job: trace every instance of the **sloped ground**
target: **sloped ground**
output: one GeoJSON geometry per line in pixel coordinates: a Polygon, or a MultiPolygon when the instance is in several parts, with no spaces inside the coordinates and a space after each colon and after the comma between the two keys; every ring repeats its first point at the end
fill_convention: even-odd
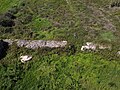
{"type": "Polygon", "coordinates": [[[36,1],[32,1],[28,0],[23,2],[18,6],[11,9],[11,13],[13,9],[17,9],[16,15],[15,13],[16,19],[13,20],[15,24],[15,26],[11,27],[1,27],[1,38],[6,38],[8,37],[16,39],[16,38],[31,39],[48,39],[67,40],[74,43],[81,42],[89,41],[104,42],[112,43],[116,42],[119,44],[117,41],[119,40],[120,36],[119,26],[120,22],[119,21],[119,10],[115,10],[110,8],[109,9],[110,3],[106,1],[105,0],[103,4],[102,1],[94,2],[96,1],[89,1],[89,3],[86,1],[73,0],[73,1],[67,0],[70,2],[68,3],[64,0],[58,1],[54,0],[50,1],[40,1],[42,2],[36,1]]]}
{"type": "Polygon", "coordinates": [[[120,88],[119,83],[120,85],[120,67],[119,63],[120,57],[116,54],[119,49],[120,51],[120,13],[119,8],[109,8],[110,4],[115,1],[113,0],[54,0],[22,0],[18,3],[17,0],[0,0],[2,5],[0,8],[1,12],[0,19],[0,39],[7,39],[5,38],[14,39],[26,39],[35,40],[33,39],[40,40],[38,39],[47,40],[64,40],[68,41],[68,46],[64,48],[58,49],[43,48],[36,50],[31,50],[23,48],[19,48],[15,45],[11,46],[7,52],[7,56],[0,61],[0,78],[1,76],[0,85],[0,89],[6,89],[33,90],[33,89],[37,90],[41,89],[56,90],[73,90],[77,89],[86,90],[119,90],[120,88]],[[81,46],[87,42],[92,42],[104,44],[109,44],[113,47],[111,51],[106,50],[94,52],[81,52],[80,50],[81,46]],[[21,63],[19,57],[26,54],[33,55],[32,61],[24,64],[21,63]],[[9,22],[13,22],[12,26],[9,22]]]}

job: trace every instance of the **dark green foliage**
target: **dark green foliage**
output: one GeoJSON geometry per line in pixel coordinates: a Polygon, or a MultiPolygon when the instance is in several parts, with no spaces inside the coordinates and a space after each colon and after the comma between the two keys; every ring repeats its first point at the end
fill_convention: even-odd
{"type": "Polygon", "coordinates": [[[120,7],[120,2],[113,2],[111,5],[111,7],[120,7]]]}
{"type": "Polygon", "coordinates": [[[0,60],[6,56],[8,47],[8,43],[1,40],[0,41],[0,60]]]}
{"type": "Polygon", "coordinates": [[[65,51],[67,52],[67,55],[74,55],[76,52],[76,47],[73,45],[69,45],[66,49],[65,51]]]}
{"type": "Polygon", "coordinates": [[[10,27],[15,26],[15,25],[14,21],[7,19],[6,20],[2,20],[0,21],[0,25],[4,27],[10,27]]]}
{"type": "Polygon", "coordinates": [[[5,15],[7,18],[14,19],[16,18],[13,14],[8,12],[9,13],[5,13],[5,15]]]}

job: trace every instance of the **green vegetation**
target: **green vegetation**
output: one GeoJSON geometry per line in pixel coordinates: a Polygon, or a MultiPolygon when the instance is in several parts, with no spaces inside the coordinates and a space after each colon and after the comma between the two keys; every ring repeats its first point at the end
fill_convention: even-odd
{"type": "Polygon", "coordinates": [[[103,32],[105,33],[101,33],[101,37],[103,40],[110,41],[110,42],[115,40],[115,37],[112,32],[103,32]]]}
{"type": "Polygon", "coordinates": [[[18,5],[20,1],[18,0],[0,0],[0,4],[1,4],[0,8],[0,12],[3,13],[9,10],[11,7],[16,6],[17,6],[17,3],[18,5]]]}
{"type": "MultiPolygon", "coordinates": [[[[108,61],[104,59],[97,55],[89,54],[86,53],[86,54],[79,53],[75,55],[66,56],[64,55],[60,55],[52,53],[53,54],[47,53],[47,57],[46,55],[43,55],[39,56],[39,52],[32,52],[32,53],[34,56],[33,60],[30,62],[23,64],[21,64],[19,59],[16,58],[15,60],[14,55],[7,55],[5,59],[9,58],[13,59],[13,62],[10,64],[8,64],[9,61],[6,61],[7,63],[2,63],[0,66],[1,67],[0,76],[2,77],[0,83],[0,88],[5,89],[12,89],[10,88],[17,90],[15,89],[22,90],[31,90],[35,89],[36,90],[41,89],[41,90],[45,89],[50,90],[60,90],[79,89],[84,90],[82,89],[89,90],[94,90],[92,89],[99,90],[119,90],[120,86],[119,88],[120,81],[119,83],[120,74],[119,70],[120,70],[120,64],[114,61],[108,61]]],[[[27,53],[30,53],[32,51],[27,51],[27,53]]],[[[19,57],[19,53],[15,53],[18,55],[19,57]]]]}
{"type": "Polygon", "coordinates": [[[69,0],[0,0],[1,5],[0,8],[0,39],[31,39],[54,40],[64,40],[68,41],[68,45],[64,48],[58,48],[54,49],[46,48],[40,48],[36,50],[31,50],[24,48],[19,48],[15,45],[9,47],[6,57],[2,58],[0,61],[0,90],[120,90],[120,57],[116,54],[120,47],[120,21],[119,23],[120,15],[120,11],[116,9],[109,8],[110,4],[116,0],[113,0],[69,0]],[[105,50],[93,52],[85,51],[87,52],[81,52],[80,48],[84,43],[89,42],[87,41],[103,44],[103,45],[107,44],[112,46],[112,50],[105,50]],[[27,54],[33,56],[33,59],[29,62],[22,64],[19,57],[27,54]]]}

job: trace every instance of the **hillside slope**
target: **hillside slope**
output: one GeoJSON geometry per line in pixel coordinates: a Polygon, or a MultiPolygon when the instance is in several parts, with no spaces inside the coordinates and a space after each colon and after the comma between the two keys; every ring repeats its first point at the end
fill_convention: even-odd
{"type": "Polygon", "coordinates": [[[120,57],[117,53],[120,49],[120,3],[116,0],[56,0],[0,0],[1,5],[0,8],[0,39],[5,39],[38,40],[47,40],[68,41],[68,46],[61,48],[40,48],[33,50],[22,47],[18,47],[14,44],[7,49],[7,55],[0,60],[0,90],[34,90],[32,89],[39,90],[120,90],[120,57]],[[102,50],[90,51],[92,50],[85,51],[81,51],[81,47],[87,42],[92,42],[98,44],[111,46],[112,47],[109,51],[108,49],[102,50]],[[20,62],[20,55],[33,55],[32,61],[24,63],[24,64],[20,62]]]}

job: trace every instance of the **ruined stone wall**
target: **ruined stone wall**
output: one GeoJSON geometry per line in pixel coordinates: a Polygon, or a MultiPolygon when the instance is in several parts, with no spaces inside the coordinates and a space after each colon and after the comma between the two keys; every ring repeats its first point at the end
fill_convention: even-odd
{"type": "Polygon", "coordinates": [[[7,42],[9,45],[13,45],[11,44],[16,43],[18,47],[25,47],[31,49],[35,49],[45,47],[53,48],[64,47],[67,45],[67,41],[55,41],[51,40],[53,41],[38,40],[24,40],[14,39],[16,40],[10,39],[4,39],[3,41],[7,42]]]}

